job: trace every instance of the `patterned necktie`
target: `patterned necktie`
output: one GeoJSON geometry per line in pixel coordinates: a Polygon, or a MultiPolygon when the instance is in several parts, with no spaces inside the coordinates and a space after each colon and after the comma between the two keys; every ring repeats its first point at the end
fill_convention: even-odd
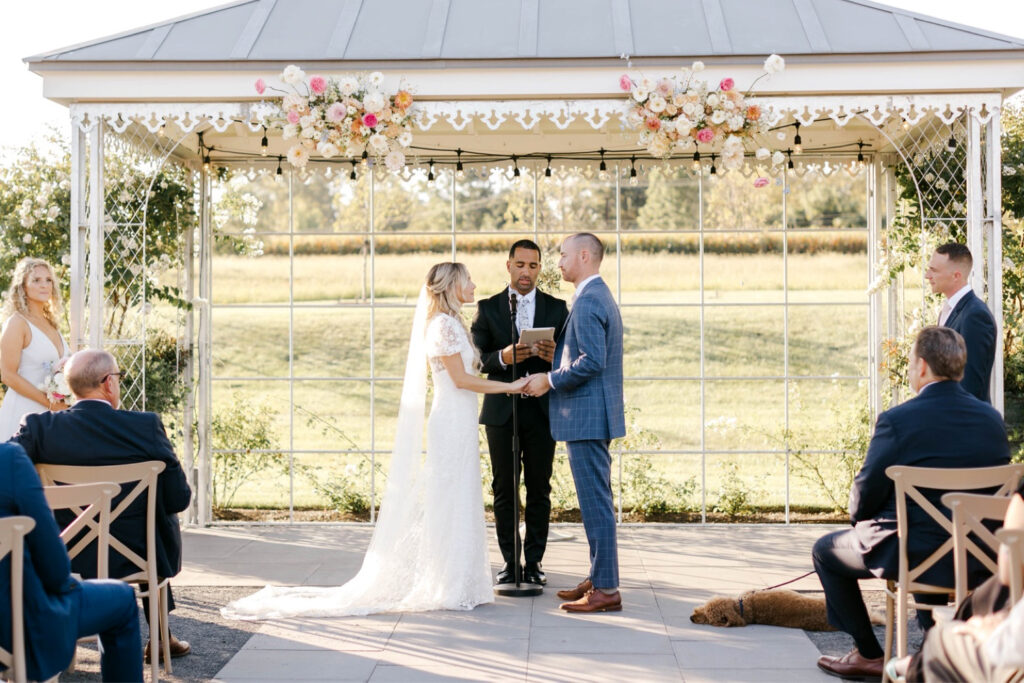
{"type": "Polygon", "coordinates": [[[527,300],[520,296],[517,303],[516,324],[518,333],[531,327],[527,300]]]}

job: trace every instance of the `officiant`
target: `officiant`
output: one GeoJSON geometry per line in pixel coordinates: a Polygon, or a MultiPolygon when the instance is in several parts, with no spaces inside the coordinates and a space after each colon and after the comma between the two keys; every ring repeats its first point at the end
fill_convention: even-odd
{"type": "MultiPolygon", "coordinates": [[[[551,371],[555,343],[569,314],[565,301],[537,290],[537,283],[542,267],[540,246],[525,238],[511,245],[506,266],[510,278],[508,287],[492,297],[480,301],[471,328],[473,340],[481,355],[482,369],[491,380],[512,381],[513,356],[517,367],[517,377],[551,371]],[[519,344],[521,331],[535,328],[554,328],[551,339],[519,344]],[[516,314],[514,329],[511,315],[514,307],[516,314]]],[[[552,467],[555,448],[549,426],[547,396],[518,398],[518,418],[523,482],[526,490],[524,513],[525,535],[522,541],[524,566],[522,577],[524,582],[543,585],[547,581],[541,566],[548,535],[552,467]]],[[[520,525],[514,517],[513,398],[504,394],[484,395],[480,423],[485,426],[493,474],[492,485],[496,533],[504,564],[496,578],[498,584],[515,582],[515,552],[520,525]]]]}

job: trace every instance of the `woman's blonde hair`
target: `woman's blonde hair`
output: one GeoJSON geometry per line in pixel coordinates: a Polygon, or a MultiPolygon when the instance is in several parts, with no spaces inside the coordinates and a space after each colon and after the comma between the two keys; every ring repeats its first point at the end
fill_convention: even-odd
{"type": "Polygon", "coordinates": [[[56,329],[60,329],[59,320],[62,314],[62,304],[59,285],[53,268],[47,260],[31,257],[27,257],[20,260],[16,266],[8,289],[4,296],[3,306],[0,312],[0,319],[6,320],[16,313],[27,317],[29,314],[26,284],[33,270],[38,267],[45,267],[53,281],[53,285],[50,299],[43,305],[43,315],[56,329]]]}
{"type": "Polygon", "coordinates": [[[476,348],[461,316],[462,303],[459,298],[460,291],[468,284],[470,277],[468,269],[462,262],[442,262],[431,267],[426,277],[425,285],[429,299],[429,303],[427,316],[428,320],[439,314],[446,314],[456,319],[466,332],[473,350],[474,356],[473,366],[478,369],[480,361],[479,352],[476,348]]]}

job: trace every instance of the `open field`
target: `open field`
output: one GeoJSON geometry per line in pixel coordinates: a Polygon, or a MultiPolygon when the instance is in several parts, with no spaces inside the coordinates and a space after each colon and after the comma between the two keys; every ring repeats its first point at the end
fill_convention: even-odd
{"type": "MultiPolygon", "coordinates": [[[[612,254],[602,270],[613,291],[620,292],[625,329],[626,400],[637,412],[635,424],[655,441],[650,456],[651,473],[677,483],[696,482],[688,503],[714,507],[722,488],[747,487],[754,505],[783,505],[788,494],[791,505],[827,505],[819,489],[787,470],[785,453],[764,453],[784,448],[787,428],[791,447],[822,445],[855,414],[865,395],[861,378],[867,375],[866,255],[790,255],[784,264],[782,255],[706,255],[703,261],[704,281],[702,322],[699,257],[689,255],[612,254]]],[[[413,303],[424,274],[437,255],[379,255],[371,263],[359,256],[297,256],[290,272],[287,256],[217,257],[214,261],[213,325],[214,411],[236,402],[266,405],[274,415],[271,432],[279,448],[295,450],[294,462],[323,481],[345,476],[368,489],[369,467],[358,468],[370,455],[309,452],[340,450],[378,451],[376,460],[386,472],[413,303]],[[375,311],[361,298],[364,279],[376,283],[375,311]],[[288,310],[290,299],[301,307],[288,310]]],[[[291,495],[298,508],[325,504],[304,475],[267,472],[241,487],[234,503],[240,506],[287,506],[291,495]]],[[[464,257],[484,298],[505,284],[504,254],[471,254],[464,257]]],[[[572,489],[567,469],[557,473],[555,486],[572,489]]],[[[559,295],[568,298],[571,289],[564,284],[559,295]]]]}

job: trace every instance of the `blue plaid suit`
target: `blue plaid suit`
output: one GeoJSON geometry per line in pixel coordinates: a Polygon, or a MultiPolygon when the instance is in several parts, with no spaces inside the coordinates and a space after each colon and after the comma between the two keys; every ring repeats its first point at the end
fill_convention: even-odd
{"type": "Polygon", "coordinates": [[[609,289],[601,278],[588,282],[574,304],[556,345],[553,370],[550,375],[552,390],[549,395],[549,417],[553,439],[566,442],[585,529],[590,547],[591,569],[589,577],[596,588],[618,588],[618,567],[615,520],[611,484],[611,458],[608,448],[610,440],[625,435],[623,400],[623,336],[620,312],[609,289]]]}

